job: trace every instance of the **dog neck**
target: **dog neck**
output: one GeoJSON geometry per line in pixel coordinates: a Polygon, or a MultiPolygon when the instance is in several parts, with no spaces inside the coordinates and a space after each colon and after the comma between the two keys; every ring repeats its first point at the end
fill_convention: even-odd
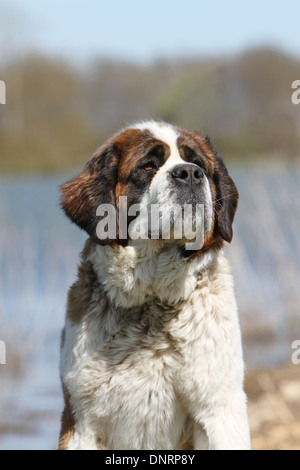
{"type": "Polygon", "coordinates": [[[141,305],[156,298],[160,301],[173,305],[188,298],[195,289],[199,276],[216,262],[217,251],[213,250],[188,257],[182,255],[182,248],[174,243],[164,243],[157,241],[151,242],[135,241],[126,247],[91,244],[86,260],[91,262],[98,280],[102,285],[110,302],[117,307],[131,307],[141,305]]]}

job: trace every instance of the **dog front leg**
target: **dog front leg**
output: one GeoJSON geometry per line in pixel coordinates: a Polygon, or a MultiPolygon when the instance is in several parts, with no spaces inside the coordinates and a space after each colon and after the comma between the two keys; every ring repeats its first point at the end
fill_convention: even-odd
{"type": "Polygon", "coordinates": [[[106,447],[101,445],[101,442],[95,438],[95,437],[92,433],[84,432],[79,432],[75,429],[73,433],[67,432],[62,434],[60,439],[59,446],[59,450],[106,450],[106,447]]]}
{"type": "Polygon", "coordinates": [[[251,448],[250,436],[247,412],[245,404],[242,402],[232,402],[231,406],[218,407],[205,416],[202,416],[201,420],[201,424],[196,423],[194,429],[194,448],[198,450],[204,449],[206,448],[210,450],[250,450],[251,448]],[[203,429],[206,433],[206,439],[204,438],[203,429]]]}

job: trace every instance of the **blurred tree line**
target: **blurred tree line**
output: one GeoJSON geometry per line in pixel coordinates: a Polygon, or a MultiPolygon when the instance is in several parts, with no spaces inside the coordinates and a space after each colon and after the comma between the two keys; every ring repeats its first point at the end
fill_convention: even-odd
{"type": "Polygon", "coordinates": [[[0,69],[0,78],[6,82],[6,105],[0,105],[0,172],[39,171],[58,171],[82,165],[98,146],[113,133],[135,121],[153,118],[168,121],[191,130],[198,129],[212,137],[220,152],[228,159],[248,160],[253,158],[294,160],[300,156],[300,108],[291,103],[291,83],[300,77],[300,62],[276,50],[268,49],[250,50],[237,57],[222,59],[194,59],[155,63],[146,66],[134,64],[96,60],[87,69],[77,68],[60,60],[37,55],[29,55],[0,69]]]}

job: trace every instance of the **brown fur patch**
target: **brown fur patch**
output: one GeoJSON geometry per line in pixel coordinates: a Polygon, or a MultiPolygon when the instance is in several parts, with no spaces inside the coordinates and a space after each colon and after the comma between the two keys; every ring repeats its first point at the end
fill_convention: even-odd
{"type": "Polygon", "coordinates": [[[135,167],[142,157],[143,157],[159,144],[165,148],[165,155],[169,154],[167,147],[168,147],[165,143],[160,141],[155,138],[147,131],[143,131],[135,129],[129,129],[128,131],[124,132],[119,140],[119,143],[122,148],[122,157],[120,161],[118,172],[118,180],[116,188],[116,204],[119,209],[119,196],[127,195],[127,181],[130,173],[135,167]]]}
{"type": "Polygon", "coordinates": [[[61,429],[59,441],[59,445],[58,450],[67,450],[69,442],[73,438],[75,430],[75,422],[73,412],[71,408],[70,399],[70,395],[67,389],[63,385],[63,390],[65,405],[64,410],[62,416],[61,425],[61,429]]]}
{"type": "Polygon", "coordinates": [[[183,148],[186,146],[190,148],[203,157],[204,162],[209,170],[210,174],[213,174],[214,170],[214,166],[215,162],[214,153],[209,140],[204,138],[197,132],[190,132],[186,131],[178,130],[179,134],[177,141],[180,153],[184,159],[184,155],[183,148]]]}
{"type": "Polygon", "coordinates": [[[92,240],[87,240],[87,241],[81,255],[81,262],[78,268],[78,279],[71,287],[68,294],[67,315],[72,323],[78,323],[88,312],[95,287],[99,285],[98,280],[93,268],[91,262],[85,260],[90,252],[92,244],[92,240]]]}
{"type": "Polygon", "coordinates": [[[61,205],[67,216],[76,224],[90,235],[96,243],[106,244],[110,242],[109,240],[99,240],[96,234],[96,229],[99,218],[96,215],[97,209],[100,204],[111,204],[115,206],[115,190],[117,182],[118,168],[120,156],[120,151],[117,144],[109,141],[105,146],[101,147],[85,166],[81,174],[61,186],[62,195],[61,200],[61,205]]]}

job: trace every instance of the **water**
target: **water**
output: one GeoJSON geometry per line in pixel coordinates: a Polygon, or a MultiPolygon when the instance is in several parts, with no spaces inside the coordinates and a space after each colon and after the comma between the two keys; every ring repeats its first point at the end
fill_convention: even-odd
{"type": "MultiPolygon", "coordinates": [[[[57,445],[62,407],[62,397],[58,371],[60,334],[64,321],[66,298],[68,288],[75,278],[79,252],[82,248],[86,235],[66,219],[58,205],[58,186],[71,175],[61,175],[56,177],[0,178],[0,339],[6,343],[7,365],[0,365],[0,449],[55,449],[57,445]]],[[[268,366],[290,359],[292,340],[300,338],[299,319],[300,294],[298,288],[300,257],[299,237],[300,207],[299,169],[266,169],[257,171],[233,169],[232,173],[240,192],[239,210],[236,218],[233,243],[225,249],[232,263],[244,341],[245,361],[250,366],[268,366]]]]}
{"type": "Polygon", "coordinates": [[[62,400],[58,369],[60,332],[64,321],[66,298],[68,288],[75,278],[78,256],[86,236],[66,220],[58,205],[58,185],[66,179],[65,176],[50,178],[1,179],[0,187],[0,337],[6,344],[7,365],[0,365],[0,423],[5,423],[5,428],[2,434],[0,425],[0,449],[51,449],[57,447],[62,400]]]}

